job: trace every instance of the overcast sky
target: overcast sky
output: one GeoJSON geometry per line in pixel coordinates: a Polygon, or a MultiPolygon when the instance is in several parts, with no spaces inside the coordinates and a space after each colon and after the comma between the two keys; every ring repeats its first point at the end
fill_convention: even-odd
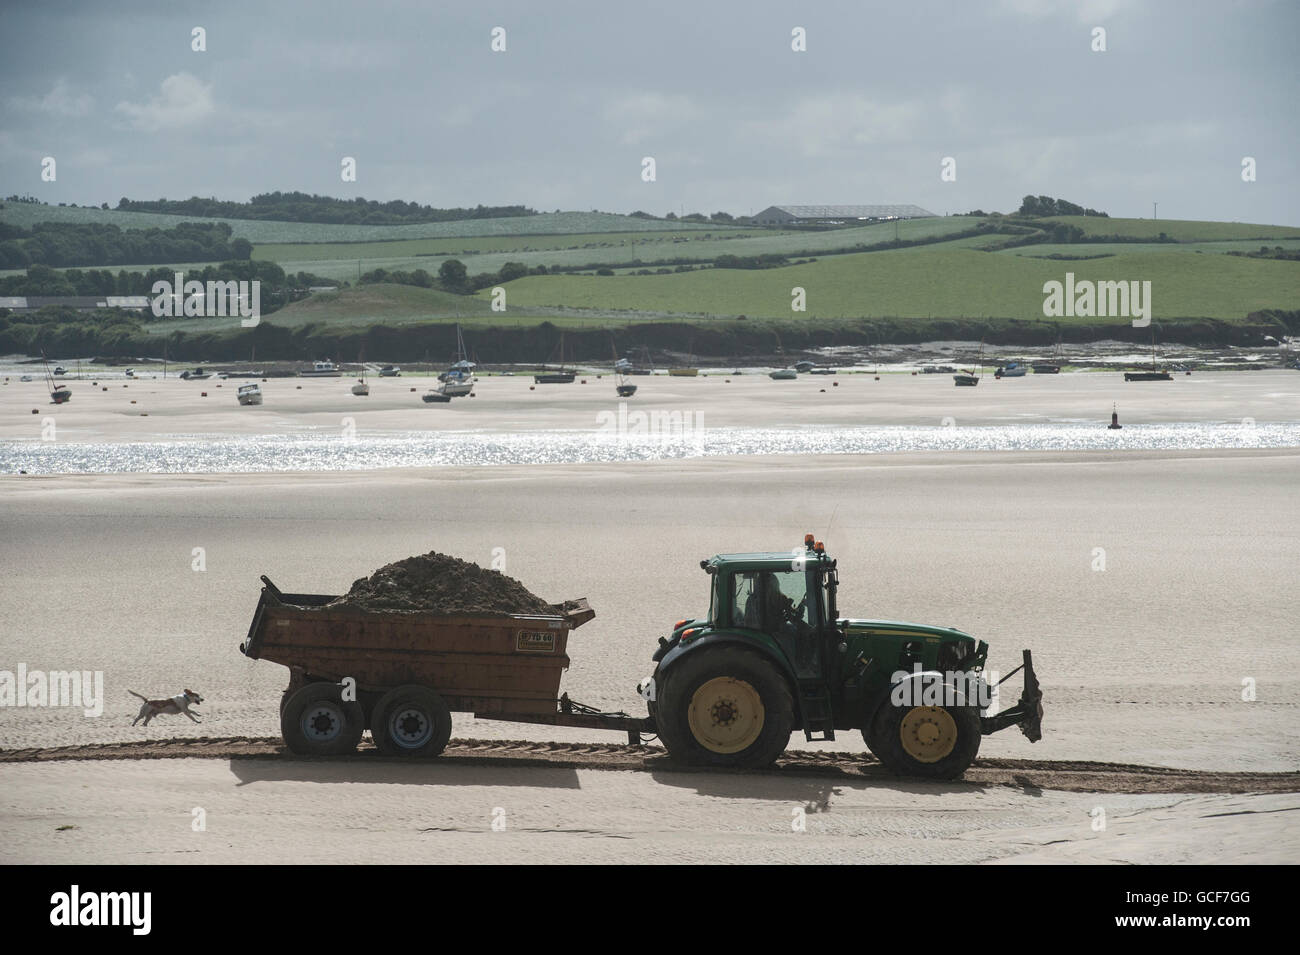
{"type": "Polygon", "coordinates": [[[456,206],[523,204],[539,209],[750,213],[778,203],[916,203],[938,213],[1015,209],[1024,193],[1055,195],[1117,215],[1169,218],[1300,224],[1300,139],[1297,135],[1300,3],[1003,0],[887,3],[647,2],[404,3],[374,2],[69,3],[57,2],[4,6],[0,16],[0,191],[81,204],[197,195],[239,200],[278,189],[456,206]],[[344,156],[356,158],[357,182],[340,181],[344,156]],[[40,180],[45,155],[57,160],[57,182],[40,180]],[[942,158],[956,159],[956,182],[940,181],[942,158]],[[657,181],[642,182],[642,158],[655,157],[657,181]],[[191,50],[192,28],[206,29],[206,52],[191,50]],[[1257,182],[1242,182],[1242,159],[1256,160],[1257,182]],[[493,27],[505,28],[506,52],[491,51],[493,27]],[[790,49],[795,27],[806,30],[806,53],[790,49]],[[1106,52],[1092,52],[1094,27],[1104,27],[1106,52]]]}

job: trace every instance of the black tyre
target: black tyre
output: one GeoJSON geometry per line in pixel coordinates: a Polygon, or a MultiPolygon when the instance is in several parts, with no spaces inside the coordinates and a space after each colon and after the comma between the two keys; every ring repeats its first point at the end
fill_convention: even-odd
{"type": "Polygon", "coordinates": [[[364,732],[365,718],[359,702],[342,700],[342,687],[338,684],[321,682],[309,684],[297,690],[284,700],[281,713],[282,736],[292,752],[301,755],[340,755],[354,751],[364,732]]]}
{"type": "Polygon", "coordinates": [[[886,767],[899,774],[934,779],[952,779],[960,776],[975,761],[982,737],[978,708],[964,705],[915,706],[895,705],[887,699],[879,708],[866,735],[868,745],[886,767]]]}
{"type": "Polygon", "coordinates": [[[660,690],[656,716],[660,737],[674,760],[690,765],[748,768],[768,766],[787,748],[793,724],[793,705],[789,687],[780,671],[759,656],[741,649],[723,647],[698,651],[684,658],[673,668],[665,685],[660,690]]]}
{"type": "Polygon", "coordinates": [[[891,705],[887,698],[875,711],[862,731],[863,738],[870,752],[885,768],[895,772],[903,772],[900,768],[893,764],[890,749],[887,744],[891,705]]]}
{"type": "Polygon", "coordinates": [[[370,721],[372,737],[379,750],[387,756],[437,756],[444,750],[450,738],[452,727],[451,713],[446,702],[431,689],[417,685],[404,685],[385,693],[374,706],[370,721]]]}

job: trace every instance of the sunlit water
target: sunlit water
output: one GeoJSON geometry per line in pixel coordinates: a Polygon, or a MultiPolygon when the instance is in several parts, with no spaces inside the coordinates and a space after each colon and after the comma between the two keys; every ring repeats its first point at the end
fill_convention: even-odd
{"type": "Polygon", "coordinates": [[[662,435],[622,434],[615,431],[473,432],[364,432],[355,436],[304,434],[249,437],[179,435],[165,442],[81,443],[33,440],[0,442],[0,473],[57,474],[141,473],[223,473],[366,470],[393,468],[620,462],[733,455],[867,454],[932,451],[1058,451],[1173,450],[1300,447],[1300,421],[1272,424],[1177,423],[1130,425],[1115,431],[1094,423],[1033,424],[965,427],[891,427],[772,429],[678,429],[662,435]]]}

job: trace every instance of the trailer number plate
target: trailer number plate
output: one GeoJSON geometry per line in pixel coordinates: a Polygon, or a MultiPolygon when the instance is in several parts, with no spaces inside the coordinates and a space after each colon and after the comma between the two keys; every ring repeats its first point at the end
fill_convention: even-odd
{"type": "Polygon", "coordinates": [[[521,652],[544,653],[555,653],[555,640],[553,632],[543,631],[532,631],[520,630],[517,635],[517,650],[521,652]]]}

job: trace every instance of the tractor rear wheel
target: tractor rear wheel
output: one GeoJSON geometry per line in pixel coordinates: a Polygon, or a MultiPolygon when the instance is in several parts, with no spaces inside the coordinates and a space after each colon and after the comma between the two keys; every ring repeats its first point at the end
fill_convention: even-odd
{"type": "Polygon", "coordinates": [[[956,705],[917,706],[895,705],[886,700],[879,708],[868,730],[864,731],[869,747],[885,766],[895,773],[933,779],[952,779],[960,776],[974,761],[978,753],[982,735],[978,709],[972,706],[956,705]]]}
{"type": "Polygon", "coordinates": [[[365,715],[359,702],[343,700],[341,685],[329,682],[314,682],[302,687],[283,700],[281,715],[282,736],[291,751],[299,755],[340,755],[354,751],[364,732],[365,715]]]}
{"type": "Polygon", "coordinates": [[[793,704],[788,685],[776,668],[757,655],[744,650],[724,647],[698,651],[679,661],[660,690],[655,714],[660,736],[674,760],[690,765],[748,768],[764,767],[775,761],[788,745],[793,722],[793,704]]]}

